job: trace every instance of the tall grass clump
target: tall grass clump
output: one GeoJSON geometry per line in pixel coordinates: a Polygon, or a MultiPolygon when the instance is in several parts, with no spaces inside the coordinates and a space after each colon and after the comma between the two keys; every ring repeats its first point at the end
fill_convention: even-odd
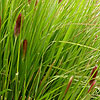
{"type": "Polygon", "coordinates": [[[100,74],[99,72],[100,60],[100,4],[99,0],[0,0],[0,100],[100,100],[100,74]]]}

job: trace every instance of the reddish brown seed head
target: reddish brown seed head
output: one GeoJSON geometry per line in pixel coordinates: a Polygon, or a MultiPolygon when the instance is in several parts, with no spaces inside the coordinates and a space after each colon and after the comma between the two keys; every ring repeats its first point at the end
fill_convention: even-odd
{"type": "Polygon", "coordinates": [[[20,13],[17,19],[16,23],[18,27],[21,25],[21,20],[22,14],[20,13]]]}
{"type": "Polygon", "coordinates": [[[38,3],[38,0],[36,0],[35,5],[35,7],[38,3]]]}
{"type": "Polygon", "coordinates": [[[95,85],[96,81],[93,81],[93,82],[90,87],[88,91],[88,94],[90,92],[94,85],[95,85]]]}
{"type": "Polygon", "coordinates": [[[16,24],[14,30],[14,35],[17,36],[20,34],[21,23],[22,15],[21,13],[20,13],[16,21],[16,24]]]}
{"type": "Polygon", "coordinates": [[[63,0],[59,0],[59,4],[61,1],[63,0]]]}
{"type": "Polygon", "coordinates": [[[28,0],[29,5],[31,2],[31,0],[28,0]]]}
{"type": "Polygon", "coordinates": [[[93,75],[92,79],[90,81],[89,83],[92,84],[94,81],[97,75],[98,71],[95,70],[97,69],[97,65],[92,70],[90,77],[93,75]],[[96,73],[93,75],[94,72],[96,73]],[[95,71],[96,71],[96,72],[95,71]]]}
{"type": "Polygon", "coordinates": [[[0,30],[1,28],[1,15],[0,17],[0,30]]]}
{"type": "Polygon", "coordinates": [[[69,80],[65,93],[66,94],[72,82],[73,78],[73,76],[71,76],[71,78],[69,80]]]}
{"type": "Polygon", "coordinates": [[[72,82],[73,78],[73,76],[72,76],[69,81],[68,85],[67,86],[67,90],[68,90],[72,82]]]}
{"type": "Polygon", "coordinates": [[[62,100],[63,100],[67,92],[71,85],[73,78],[73,76],[70,77],[72,78],[70,78],[66,89],[62,100]]]}
{"type": "Polygon", "coordinates": [[[27,41],[26,38],[23,42],[23,56],[27,55],[26,54],[27,48],[27,41]]]}

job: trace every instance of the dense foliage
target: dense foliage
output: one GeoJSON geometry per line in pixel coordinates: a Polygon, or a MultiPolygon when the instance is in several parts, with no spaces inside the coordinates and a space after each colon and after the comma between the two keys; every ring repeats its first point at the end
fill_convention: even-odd
{"type": "Polygon", "coordinates": [[[100,58],[99,56],[100,52],[100,4],[99,0],[0,0],[0,100],[93,100],[100,100],[100,79],[99,74],[100,58]]]}

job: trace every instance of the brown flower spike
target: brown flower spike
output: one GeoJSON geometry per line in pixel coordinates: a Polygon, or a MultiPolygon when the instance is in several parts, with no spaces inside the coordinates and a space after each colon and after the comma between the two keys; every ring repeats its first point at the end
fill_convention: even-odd
{"type": "Polygon", "coordinates": [[[59,2],[57,3],[59,3],[63,0],[59,0],[59,2]]]}
{"type": "Polygon", "coordinates": [[[28,0],[29,5],[31,2],[31,0],[28,0]]]}
{"type": "Polygon", "coordinates": [[[38,3],[38,0],[36,0],[35,5],[36,7],[38,3]]]}
{"type": "Polygon", "coordinates": [[[26,38],[23,42],[23,57],[25,57],[27,49],[27,42],[26,38]]]}
{"type": "Polygon", "coordinates": [[[73,78],[73,75],[70,79],[65,92],[66,94],[72,82],[73,78]]]}
{"type": "Polygon", "coordinates": [[[90,87],[88,91],[88,94],[90,92],[94,85],[95,85],[96,81],[93,81],[93,82],[90,87]]]}
{"type": "Polygon", "coordinates": [[[66,89],[62,100],[63,100],[67,92],[70,87],[74,77],[72,75],[71,78],[70,78],[66,89]]]}
{"type": "Polygon", "coordinates": [[[14,30],[14,35],[17,36],[20,34],[21,24],[22,14],[20,13],[16,21],[16,24],[14,30]]]}
{"type": "Polygon", "coordinates": [[[90,85],[95,81],[95,78],[96,78],[98,71],[95,70],[97,69],[97,65],[92,70],[90,77],[93,75],[93,76],[89,83],[90,83],[90,85]],[[93,74],[95,72],[95,74],[94,75],[93,74]],[[95,71],[96,71],[96,72],[95,71]]]}

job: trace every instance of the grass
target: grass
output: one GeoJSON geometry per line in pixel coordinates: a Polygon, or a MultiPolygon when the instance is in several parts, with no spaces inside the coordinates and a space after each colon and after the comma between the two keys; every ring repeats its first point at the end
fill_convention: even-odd
{"type": "MultiPolygon", "coordinates": [[[[96,0],[62,0],[59,4],[59,0],[39,0],[36,5],[36,0],[31,0],[30,4],[27,0],[1,0],[0,3],[1,29],[0,27],[0,100],[93,100],[100,100],[100,79],[99,75],[100,75],[99,71],[100,61],[100,26],[100,2],[96,0]],[[91,70],[93,69],[95,65],[98,65],[98,73],[96,79],[96,84],[94,88],[88,93],[90,87],[89,82],[93,76],[90,77],[91,70]],[[17,36],[14,35],[15,27],[17,19],[20,13],[22,15],[22,19],[20,29],[21,29],[19,35],[17,36]],[[23,45],[23,41],[26,39],[27,43],[25,47],[23,45]],[[70,80],[73,76],[73,80],[71,82],[70,80]],[[26,48],[26,52],[23,48],[26,48]]],[[[95,74],[96,70],[94,73],[95,74]]]]}

